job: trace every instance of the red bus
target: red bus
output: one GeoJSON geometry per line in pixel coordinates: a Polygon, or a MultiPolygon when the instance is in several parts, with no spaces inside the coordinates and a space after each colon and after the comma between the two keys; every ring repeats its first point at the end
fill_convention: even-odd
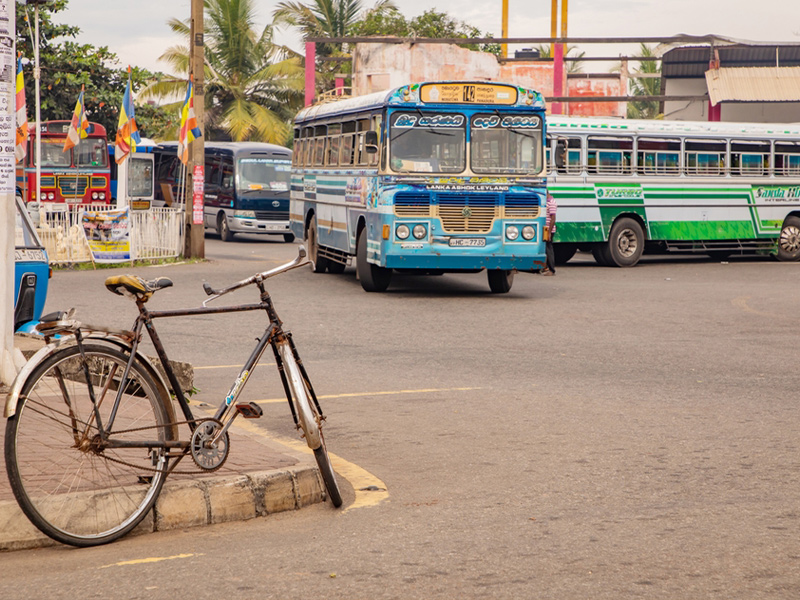
{"type": "Polygon", "coordinates": [[[75,147],[64,153],[63,149],[70,123],[67,119],[41,122],[41,198],[36,198],[36,157],[35,122],[31,125],[26,157],[17,166],[17,193],[27,202],[34,201],[62,203],[88,204],[109,203],[111,199],[109,155],[105,128],[97,123],[90,123],[90,133],[75,147]]]}

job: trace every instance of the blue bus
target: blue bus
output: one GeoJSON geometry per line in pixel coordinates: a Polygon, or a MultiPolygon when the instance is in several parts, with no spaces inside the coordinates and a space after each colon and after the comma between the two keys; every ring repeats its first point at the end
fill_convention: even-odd
{"type": "MultiPolygon", "coordinates": [[[[206,229],[214,230],[223,241],[232,241],[236,233],[281,235],[286,243],[295,241],[289,223],[289,190],[291,171],[292,151],[285,147],[261,142],[204,142],[204,224],[206,229]]],[[[155,159],[155,206],[169,206],[179,201],[179,187],[182,177],[182,165],[177,155],[177,142],[162,142],[153,151],[155,159]]],[[[188,193],[191,202],[191,189],[188,193]]]]}
{"type": "Polygon", "coordinates": [[[515,271],[541,272],[545,264],[544,228],[546,197],[544,161],[545,105],[542,95],[533,90],[496,82],[429,82],[409,84],[392,90],[306,107],[295,117],[290,219],[294,235],[307,241],[314,272],[341,273],[352,259],[363,290],[380,293],[389,287],[393,271],[428,274],[486,271],[492,293],[509,292],[515,271]]]}

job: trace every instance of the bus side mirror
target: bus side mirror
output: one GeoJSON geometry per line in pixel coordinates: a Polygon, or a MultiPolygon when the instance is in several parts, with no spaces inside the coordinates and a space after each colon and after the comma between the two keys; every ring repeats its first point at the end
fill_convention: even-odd
{"type": "Polygon", "coordinates": [[[566,140],[557,140],[556,145],[555,160],[556,168],[560,170],[564,169],[566,165],[567,149],[567,144],[566,140]]]}
{"type": "Polygon", "coordinates": [[[377,132],[370,130],[365,133],[365,149],[368,154],[376,154],[378,151],[378,136],[377,132]]]}

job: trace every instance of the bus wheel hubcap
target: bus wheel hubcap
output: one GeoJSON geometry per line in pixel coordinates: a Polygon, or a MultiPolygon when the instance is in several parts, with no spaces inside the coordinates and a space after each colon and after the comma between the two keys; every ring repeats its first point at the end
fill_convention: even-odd
{"type": "Polygon", "coordinates": [[[782,248],[788,252],[794,252],[800,249],[800,228],[794,226],[790,226],[783,229],[780,238],[780,244],[782,248]]]}
{"type": "Polygon", "coordinates": [[[635,253],[637,246],[637,240],[635,234],[629,230],[624,230],[618,239],[618,250],[625,256],[630,256],[635,253]]]}

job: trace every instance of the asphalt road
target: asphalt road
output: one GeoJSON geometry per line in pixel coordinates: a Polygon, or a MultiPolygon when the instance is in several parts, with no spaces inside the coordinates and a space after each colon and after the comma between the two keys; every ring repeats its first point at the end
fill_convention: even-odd
{"type": "MultiPolygon", "coordinates": [[[[0,595],[11,598],[609,598],[800,598],[799,371],[794,351],[799,334],[800,266],[763,259],[647,258],[634,269],[602,268],[581,254],[551,278],[519,273],[509,295],[490,295],[484,274],[397,278],[386,294],[364,294],[351,267],[341,276],[313,274],[305,268],[279,276],[268,284],[279,312],[293,333],[329,417],[326,438],[331,451],[383,480],[390,498],[377,506],[337,512],[328,504],[258,520],[130,538],[105,547],[80,551],[64,547],[0,554],[0,595]]],[[[194,362],[203,401],[218,403],[250,350],[264,320],[254,313],[157,323],[172,358],[194,362]]],[[[205,250],[211,262],[134,270],[145,277],[170,276],[176,286],[157,293],[151,308],[195,306],[205,298],[200,284],[224,285],[293,258],[296,245],[242,240],[226,244],[208,237],[205,250]]],[[[75,306],[86,321],[127,326],[134,319],[133,303],[105,292],[102,280],[113,271],[56,273],[47,309],[75,306]]],[[[267,361],[248,383],[246,399],[267,401],[281,396],[279,379],[267,361]]],[[[264,401],[265,417],[257,422],[279,436],[293,435],[286,406],[264,401]]],[[[241,290],[231,301],[255,302],[256,295],[241,290]]]]}

